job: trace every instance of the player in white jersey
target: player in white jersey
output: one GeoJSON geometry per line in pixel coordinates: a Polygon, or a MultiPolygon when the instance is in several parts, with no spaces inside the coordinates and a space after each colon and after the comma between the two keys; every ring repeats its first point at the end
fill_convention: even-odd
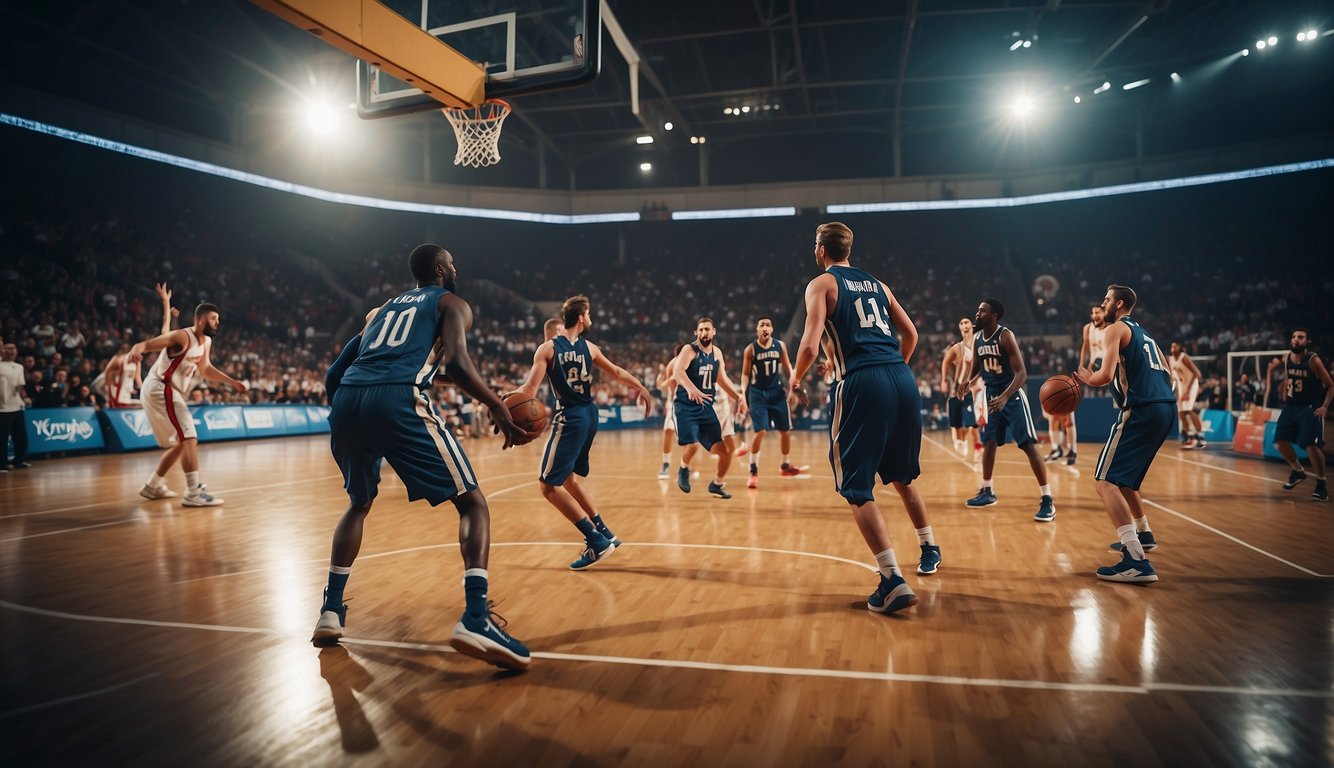
{"type": "MultiPolygon", "coordinates": [[[[662,442],[662,463],[658,478],[667,480],[670,476],[671,453],[672,446],[675,442],[676,424],[673,403],[674,392],[676,387],[672,372],[672,365],[670,361],[660,365],[655,383],[663,397],[664,420],[662,442]]],[[[676,352],[674,345],[669,352],[674,356],[676,352]]]]}
{"type": "Polygon", "coordinates": [[[221,322],[218,306],[203,302],[196,308],[194,326],[175,330],[135,344],[128,353],[128,359],[137,362],[147,353],[162,351],[141,387],[140,400],[160,446],[167,449],[155,473],[140,490],[140,495],[150,499],[168,498],[177,495],[166,488],[165,475],[179,459],[186,476],[186,489],[182,504],[186,506],[214,506],[222,504],[223,500],[209,495],[199,477],[198,442],[193,419],[186,405],[186,394],[196,373],[204,379],[226,383],[238,392],[246,392],[246,385],[214,367],[210,356],[212,337],[221,322]]]}
{"type": "Polygon", "coordinates": [[[964,317],[959,320],[958,327],[962,340],[949,345],[942,361],[941,372],[941,389],[948,397],[948,417],[954,440],[954,444],[961,457],[968,458],[980,451],[980,444],[976,411],[976,399],[971,392],[964,398],[955,397],[955,391],[958,384],[965,381],[971,368],[974,354],[974,332],[973,319],[964,317]]]}
{"type": "Polygon", "coordinates": [[[1171,342],[1169,364],[1173,373],[1182,444],[1182,449],[1204,449],[1207,444],[1203,437],[1203,426],[1199,415],[1195,410],[1195,405],[1200,389],[1201,373],[1180,342],[1171,342]]]}

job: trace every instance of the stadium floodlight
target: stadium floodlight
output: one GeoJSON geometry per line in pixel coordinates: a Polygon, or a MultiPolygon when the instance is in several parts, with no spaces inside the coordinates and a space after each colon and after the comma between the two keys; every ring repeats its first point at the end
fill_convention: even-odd
{"type": "Polygon", "coordinates": [[[698,137],[696,136],[691,136],[689,141],[693,144],[698,144],[698,137]]]}
{"type": "Polygon", "coordinates": [[[324,103],[312,103],[307,108],[305,116],[307,126],[315,133],[321,135],[330,135],[337,131],[340,123],[340,116],[334,108],[324,103]]]}
{"type": "Polygon", "coordinates": [[[1152,81],[1147,78],[1143,79],[1124,84],[1121,88],[1126,91],[1132,90],[1146,85],[1152,81]]]}
{"type": "Polygon", "coordinates": [[[1249,56],[1250,52],[1249,49],[1243,49],[1240,53],[1240,55],[1244,57],[1249,56]]]}
{"type": "Polygon", "coordinates": [[[654,137],[650,135],[641,135],[637,136],[635,140],[637,144],[643,145],[652,144],[654,141],[654,137]]]}
{"type": "Polygon", "coordinates": [[[1021,40],[1015,40],[1009,48],[1009,51],[1014,52],[1023,46],[1025,40],[1019,39],[1021,40]]]}
{"type": "Polygon", "coordinates": [[[1074,100],[1074,103],[1078,104],[1082,103],[1082,101],[1080,96],[1075,96],[1073,100],[1074,100]]]}
{"type": "Polygon", "coordinates": [[[1307,32],[1301,32],[1296,35],[1297,41],[1302,42],[1306,41],[1307,37],[1307,32]]]}
{"type": "Polygon", "coordinates": [[[1178,72],[1172,72],[1170,75],[1170,79],[1174,82],[1178,82],[1182,79],[1178,72]]]}
{"type": "Polygon", "coordinates": [[[1267,42],[1264,40],[1258,40],[1254,46],[1259,50],[1264,50],[1267,46],[1267,42]]]}
{"type": "Polygon", "coordinates": [[[1100,94],[1110,89],[1111,85],[1109,81],[1106,81],[1102,84],[1093,90],[1093,94],[1100,94]]]}
{"type": "Polygon", "coordinates": [[[1267,41],[1270,46],[1275,46],[1279,39],[1275,36],[1270,36],[1267,41]]]}
{"type": "Polygon", "coordinates": [[[729,106],[730,107],[725,107],[723,111],[725,115],[729,115],[733,114],[733,108],[729,106]]]}
{"type": "Polygon", "coordinates": [[[741,108],[742,113],[748,113],[751,111],[751,107],[748,105],[746,105],[741,108]]]}
{"type": "Polygon", "coordinates": [[[639,165],[639,167],[642,172],[648,172],[652,170],[652,164],[648,162],[644,162],[639,165]]]}
{"type": "Polygon", "coordinates": [[[1022,96],[1017,98],[1011,103],[1010,110],[1017,118],[1026,118],[1034,109],[1035,105],[1033,99],[1027,96],[1022,96]]]}
{"type": "Polygon", "coordinates": [[[1308,42],[1309,41],[1313,41],[1317,36],[1317,31],[1313,29],[1306,32],[1308,42]]]}
{"type": "Polygon", "coordinates": [[[702,136],[701,136],[699,137],[698,138],[698,143],[702,145],[706,143],[706,137],[702,136]]]}
{"type": "Polygon", "coordinates": [[[674,130],[674,124],[669,121],[664,123],[664,130],[669,131],[674,130]]]}

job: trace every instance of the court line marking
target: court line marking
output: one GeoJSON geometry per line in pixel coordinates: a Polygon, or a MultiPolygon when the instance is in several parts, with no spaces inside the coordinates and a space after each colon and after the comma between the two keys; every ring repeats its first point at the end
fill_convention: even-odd
{"type": "MultiPolygon", "coordinates": [[[[755,665],[740,665],[682,660],[640,658],[538,651],[531,654],[534,659],[596,663],[798,677],[813,677],[987,688],[1001,688],[1084,693],[1112,693],[1145,695],[1159,691],[1258,696],[1334,699],[1334,690],[1270,688],[1153,682],[1131,685],[1060,682],[1056,681],[913,674],[886,672],[755,665]]],[[[264,628],[94,616],[41,609],[0,600],[0,607],[53,618],[89,622],[260,635],[308,642],[307,635],[264,628]]],[[[456,653],[448,645],[344,637],[341,642],[345,644],[431,652],[456,653]]]]}
{"type": "MultiPolygon", "coordinates": [[[[113,500],[96,502],[80,505],[0,516],[1,520],[29,517],[110,505],[114,505],[119,502],[113,500]]],[[[227,489],[227,493],[239,493],[289,485],[333,479],[341,477],[341,475],[328,475],[280,482],[254,486],[227,489]]],[[[141,500],[129,502],[140,505],[154,500],[145,499],[135,491],[134,496],[141,500]]]]}
{"type": "Polygon", "coordinates": [[[16,709],[0,712],[0,719],[6,718],[41,710],[56,707],[61,705],[95,697],[135,685],[145,680],[159,676],[159,673],[154,672],[146,674],[134,679],[96,690],[69,696],[16,709]]]}
{"type": "Polygon", "coordinates": [[[1314,577],[1325,579],[1334,578],[1334,574],[1323,574],[1302,566],[1262,549],[1239,538],[1207,524],[1190,516],[1145,498],[1141,498],[1142,503],[1178,517],[1192,523],[1242,546],[1314,577]]]}
{"type": "Polygon", "coordinates": [[[1279,484],[1281,485],[1284,481],[1280,479],[1271,478],[1266,476],[1243,472],[1221,467],[1168,454],[1166,458],[1180,462],[1194,465],[1217,471],[1279,484]]]}

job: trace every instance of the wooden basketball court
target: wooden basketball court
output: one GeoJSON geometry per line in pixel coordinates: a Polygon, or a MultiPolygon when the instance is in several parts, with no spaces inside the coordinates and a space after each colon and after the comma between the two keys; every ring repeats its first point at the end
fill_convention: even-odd
{"type": "MultiPolygon", "coordinates": [[[[734,466],[728,502],[704,494],[711,461],[689,496],[657,477],[659,432],[600,434],[588,485],[625,547],[588,572],[566,569],[581,549],[578,533],[542,500],[534,484],[540,444],[501,453],[497,439],[466,441],[492,513],[491,592],[511,631],[535,651],[530,671],[510,675],[450,651],[446,641],[464,603],[453,507],[410,504],[389,469],[349,585],[348,637],[341,647],[319,650],[308,643],[325,579],[331,532],[346,503],[325,436],[203,446],[203,477],[226,506],[196,510],[136,496],[156,452],[52,460],[0,477],[0,658],[3,669],[0,734],[5,764],[362,765],[995,765],[1313,765],[1334,763],[1332,508],[1310,499],[1310,483],[1284,493],[1282,466],[1165,445],[1145,485],[1161,581],[1147,587],[1100,582],[1092,571],[1115,560],[1114,533],[1093,492],[1094,445],[1086,445],[1077,471],[1052,467],[1056,522],[1035,523],[1036,487],[1021,453],[1002,447],[995,480],[1001,504],[979,511],[963,507],[979,482],[938,433],[926,435],[921,483],[944,559],[938,575],[908,575],[922,602],[902,615],[879,616],[864,607],[877,579],[845,504],[833,493],[822,433],[796,435],[794,459],[812,466],[811,478],[779,479],[776,435],[769,438],[759,490],[746,491],[743,459],[734,466]]],[[[915,562],[918,542],[891,490],[880,495],[901,562],[915,562]]]]}

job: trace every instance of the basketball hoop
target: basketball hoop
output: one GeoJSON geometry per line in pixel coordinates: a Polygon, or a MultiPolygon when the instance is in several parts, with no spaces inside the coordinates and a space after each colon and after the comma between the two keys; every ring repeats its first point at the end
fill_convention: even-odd
{"type": "Polygon", "coordinates": [[[460,109],[448,107],[441,109],[454,129],[458,145],[454,165],[468,165],[477,168],[498,163],[502,159],[497,148],[504,120],[511,111],[510,105],[501,99],[489,99],[477,107],[460,109]]]}

